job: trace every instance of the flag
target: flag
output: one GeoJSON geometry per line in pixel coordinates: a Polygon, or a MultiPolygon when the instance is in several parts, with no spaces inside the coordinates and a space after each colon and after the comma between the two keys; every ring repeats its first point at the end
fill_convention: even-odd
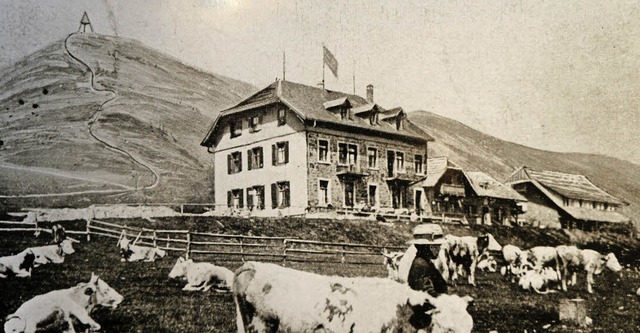
{"type": "Polygon", "coordinates": [[[326,47],[327,46],[323,46],[324,59],[324,63],[328,66],[336,78],[338,77],[338,64],[337,60],[334,56],[326,47]]]}

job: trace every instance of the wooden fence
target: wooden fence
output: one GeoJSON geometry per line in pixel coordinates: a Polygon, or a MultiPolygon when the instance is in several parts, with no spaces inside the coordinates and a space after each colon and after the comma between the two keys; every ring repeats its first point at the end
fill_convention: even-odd
{"type": "MultiPolygon", "coordinates": [[[[86,230],[66,230],[66,234],[86,236],[86,241],[91,241],[91,236],[98,236],[119,239],[123,231],[128,238],[135,239],[137,245],[152,246],[168,251],[184,253],[184,257],[213,258],[217,261],[236,261],[257,260],[262,261],[303,262],[359,264],[381,264],[380,254],[383,249],[404,251],[407,247],[389,246],[381,246],[368,244],[328,242],[282,237],[255,236],[222,234],[184,230],[166,230],[132,227],[115,223],[92,219],[86,221],[86,230]]],[[[0,231],[22,231],[47,232],[51,233],[51,229],[43,228],[37,223],[28,223],[13,221],[0,221],[0,225],[20,225],[12,228],[0,227],[0,231]]]]}

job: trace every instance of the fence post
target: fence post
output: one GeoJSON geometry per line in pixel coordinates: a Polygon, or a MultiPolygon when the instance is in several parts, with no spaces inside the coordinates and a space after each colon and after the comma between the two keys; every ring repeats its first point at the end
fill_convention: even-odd
{"type": "Polygon", "coordinates": [[[344,246],[342,246],[341,261],[341,262],[343,265],[346,261],[345,253],[346,247],[344,246]]]}
{"type": "Polygon", "coordinates": [[[187,244],[185,258],[186,260],[190,260],[189,259],[191,248],[191,235],[190,231],[191,230],[187,231],[187,244]]]}
{"type": "Polygon", "coordinates": [[[155,229],[154,228],[153,235],[153,246],[156,247],[157,247],[157,233],[155,229]]]}
{"type": "Polygon", "coordinates": [[[238,237],[238,240],[240,244],[240,249],[241,259],[244,264],[245,261],[244,254],[243,241],[242,237],[238,237]]]}
{"type": "Polygon", "coordinates": [[[284,239],[283,242],[283,253],[282,266],[284,267],[286,266],[287,252],[287,239],[284,239]]]}
{"type": "Polygon", "coordinates": [[[87,242],[90,242],[91,238],[90,235],[90,224],[92,220],[91,218],[90,218],[86,220],[86,238],[87,242]]]}
{"type": "Polygon", "coordinates": [[[184,204],[181,204],[180,207],[180,213],[183,214],[184,214],[184,204]]]}
{"type": "Polygon", "coordinates": [[[166,247],[169,248],[170,244],[170,234],[167,234],[166,241],[166,247]]]}

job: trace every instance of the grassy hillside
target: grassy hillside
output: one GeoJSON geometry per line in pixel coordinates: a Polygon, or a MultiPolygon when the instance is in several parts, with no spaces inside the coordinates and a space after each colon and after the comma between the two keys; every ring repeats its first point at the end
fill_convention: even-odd
{"type": "Polygon", "coordinates": [[[218,111],[236,102],[254,90],[252,86],[239,81],[197,70],[132,40],[92,34],[74,34],[67,39],[56,42],[0,72],[0,190],[2,196],[49,195],[26,198],[2,198],[4,204],[13,204],[18,201],[36,205],[83,205],[93,202],[209,200],[211,183],[206,179],[210,165],[206,151],[198,145],[218,111]],[[76,196],[50,196],[57,193],[84,193],[76,196]]]}
{"type": "Polygon", "coordinates": [[[630,206],[624,208],[624,213],[636,222],[640,221],[640,165],[608,156],[593,154],[569,153],[559,153],[540,150],[501,140],[478,131],[459,122],[426,111],[409,112],[409,118],[435,138],[435,142],[429,143],[429,156],[446,156],[467,170],[481,170],[502,181],[519,167],[525,165],[535,169],[542,169],[584,174],[594,183],[614,195],[630,203],[630,206]]]}

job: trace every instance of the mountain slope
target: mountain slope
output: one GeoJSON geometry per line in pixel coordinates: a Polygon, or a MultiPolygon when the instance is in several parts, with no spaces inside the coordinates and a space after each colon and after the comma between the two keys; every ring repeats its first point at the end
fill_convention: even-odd
{"type": "Polygon", "coordinates": [[[62,194],[87,194],[92,202],[184,201],[193,199],[208,200],[211,184],[206,180],[209,166],[207,152],[198,145],[218,111],[237,102],[255,89],[246,83],[197,70],[132,40],[93,34],[72,34],[66,39],[53,44],[0,71],[0,192],[7,204],[23,196],[55,199],[29,202],[62,204],[74,202],[59,198],[70,197],[62,194]]]}
{"type": "Polygon", "coordinates": [[[525,165],[535,169],[553,170],[586,175],[592,182],[614,195],[630,203],[628,207],[623,208],[624,213],[635,221],[640,221],[640,165],[604,155],[575,153],[559,153],[540,150],[501,140],[478,131],[459,122],[425,111],[416,111],[408,114],[411,120],[436,139],[429,144],[429,157],[446,156],[466,170],[481,170],[502,181],[519,167],[525,165]]]}

